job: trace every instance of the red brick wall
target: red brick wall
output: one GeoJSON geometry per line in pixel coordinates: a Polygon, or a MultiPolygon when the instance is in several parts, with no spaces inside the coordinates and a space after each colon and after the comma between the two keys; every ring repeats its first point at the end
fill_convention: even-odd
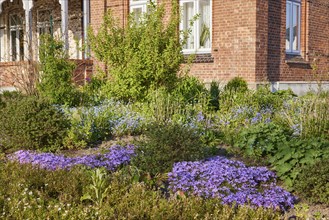
{"type": "Polygon", "coordinates": [[[286,55],[285,48],[285,43],[286,7],[286,0],[272,0],[266,1],[258,0],[257,9],[258,7],[257,20],[257,62],[256,81],[262,81],[265,79],[272,81],[313,81],[319,79],[328,79],[329,67],[329,1],[325,0],[316,0],[310,1],[302,0],[301,17],[301,55],[296,57],[286,55]],[[316,63],[318,74],[314,74],[312,67],[316,63]]]}

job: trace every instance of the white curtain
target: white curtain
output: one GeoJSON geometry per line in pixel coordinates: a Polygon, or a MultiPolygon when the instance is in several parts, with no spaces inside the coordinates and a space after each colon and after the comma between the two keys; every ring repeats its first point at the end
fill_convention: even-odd
{"type": "Polygon", "coordinates": [[[200,17],[199,28],[200,44],[204,43],[202,44],[204,45],[199,45],[202,46],[205,48],[210,48],[211,46],[211,40],[210,42],[211,34],[211,15],[210,0],[199,0],[199,9],[200,17]],[[206,40],[203,42],[201,42],[202,39],[200,38],[204,38],[206,40]],[[201,36],[204,35],[203,37],[201,36]]]}

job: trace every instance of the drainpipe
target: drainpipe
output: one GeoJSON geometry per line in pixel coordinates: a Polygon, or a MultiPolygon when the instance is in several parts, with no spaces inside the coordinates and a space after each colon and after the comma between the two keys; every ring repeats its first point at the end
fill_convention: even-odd
{"type": "Polygon", "coordinates": [[[308,44],[308,35],[309,37],[308,28],[308,0],[305,0],[305,7],[304,11],[305,17],[304,28],[305,32],[304,39],[305,55],[305,60],[308,61],[309,61],[309,57],[308,44]]]}

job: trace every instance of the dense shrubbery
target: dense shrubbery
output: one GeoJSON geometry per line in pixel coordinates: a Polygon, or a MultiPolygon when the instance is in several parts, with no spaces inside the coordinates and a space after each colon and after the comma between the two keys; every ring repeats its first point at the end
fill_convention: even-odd
{"type": "Polygon", "coordinates": [[[45,219],[51,216],[57,219],[175,219],[221,219],[225,220],[238,219],[279,219],[280,215],[272,210],[260,208],[253,209],[246,206],[237,207],[232,207],[225,205],[221,205],[217,199],[204,199],[196,197],[183,198],[174,196],[167,198],[159,191],[150,190],[142,183],[131,183],[131,177],[121,172],[110,175],[100,172],[93,172],[92,176],[84,170],[77,167],[69,171],[63,170],[49,171],[35,168],[28,165],[19,165],[15,163],[1,164],[0,175],[0,218],[5,219],[45,219]],[[101,192],[102,204],[97,203],[98,199],[89,186],[94,185],[101,192]],[[79,200],[89,194],[93,200],[79,200]],[[102,182],[103,187],[97,184],[97,181],[102,182]],[[96,182],[90,177],[93,177],[96,182]]]}
{"type": "Polygon", "coordinates": [[[299,175],[296,180],[294,187],[299,196],[313,203],[320,203],[324,204],[329,205],[329,162],[328,158],[320,161],[312,165],[305,166],[301,171],[299,175]]]}
{"type": "Polygon", "coordinates": [[[123,28],[117,24],[110,11],[104,18],[104,22],[97,34],[90,33],[91,47],[97,58],[108,65],[109,75],[109,79],[106,84],[105,89],[110,96],[126,101],[141,100],[145,99],[149,92],[158,88],[163,87],[169,91],[175,88],[178,78],[177,74],[181,63],[183,62],[182,45],[177,29],[179,22],[178,4],[174,3],[172,11],[168,23],[164,23],[165,10],[162,5],[155,6],[151,4],[148,8],[150,13],[145,13],[143,19],[135,20],[133,16],[129,20],[129,24],[123,28]]]}
{"type": "Polygon", "coordinates": [[[63,48],[63,42],[54,38],[49,35],[43,35],[41,41],[41,45],[39,49],[40,67],[42,72],[40,75],[40,81],[37,86],[38,91],[40,95],[48,99],[51,103],[58,104],[76,105],[80,101],[78,92],[72,82],[72,76],[75,66],[72,62],[68,60],[68,56],[66,52],[63,48]]]}
{"type": "Polygon", "coordinates": [[[31,96],[31,97],[22,98],[18,100],[14,100],[6,102],[6,106],[0,110],[0,146],[2,151],[12,151],[16,149],[50,150],[59,150],[62,145],[63,139],[66,135],[69,123],[64,113],[57,107],[52,105],[46,100],[31,96]]]}
{"type": "Polygon", "coordinates": [[[204,145],[201,140],[201,136],[196,129],[177,123],[167,123],[165,124],[154,124],[150,126],[145,134],[146,135],[145,140],[141,142],[136,150],[136,157],[134,157],[132,163],[140,169],[153,175],[158,173],[169,172],[175,162],[184,161],[193,161],[205,158],[210,152],[204,145]]]}
{"type": "Polygon", "coordinates": [[[293,188],[296,179],[303,169],[308,166],[312,165],[316,162],[320,160],[329,158],[329,141],[318,138],[313,138],[305,140],[301,139],[294,138],[285,144],[279,145],[278,149],[269,161],[272,165],[280,178],[285,181],[286,185],[293,188]]]}
{"type": "Polygon", "coordinates": [[[234,144],[235,148],[236,147],[247,157],[258,159],[262,157],[274,155],[282,145],[286,145],[289,137],[289,133],[279,126],[273,123],[264,123],[264,122],[253,126],[247,127],[249,128],[244,129],[238,134],[234,144]]]}

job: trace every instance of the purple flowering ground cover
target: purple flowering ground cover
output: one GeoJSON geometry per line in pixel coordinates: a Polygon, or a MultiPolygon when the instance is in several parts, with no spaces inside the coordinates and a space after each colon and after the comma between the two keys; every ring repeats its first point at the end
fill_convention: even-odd
{"type": "Polygon", "coordinates": [[[296,198],[291,194],[280,187],[276,185],[276,174],[264,167],[247,167],[244,163],[227,159],[219,156],[207,160],[194,162],[180,162],[175,164],[172,171],[168,175],[169,179],[170,189],[174,192],[182,191],[186,193],[207,198],[220,198],[223,204],[234,204],[239,205],[248,204],[254,207],[263,207],[284,210],[292,208],[296,198]]]}
{"type": "Polygon", "coordinates": [[[71,167],[78,165],[83,165],[91,168],[104,167],[109,170],[113,171],[121,165],[127,164],[130,160],[130,159],[134,154],[134,145],[129,145],[124,147],[117,145],[111,147],[107,153],[103,154],[99,154],[89,155],[77,157],[66,157],[62,155],[58,155],[51,153],[39,153],[31,151],[22,150],[18,151],[13,154],[9,156],[9,160],[16,161],[22,164],[26,164],[27,163],[38,166],[44,169],[52,170],[61,169],[68,169],[71,167]]]}
{"type": "MultiPolygon", "coordinates": [[[[174,193],[180,191],[190,194],[207,198],[220,198],[223,204],[234,204],[239,205],[248,204],[254,207],[263,207],[284,210],[292,208],[296,199],[293,195],[276,185],[276,174],[264,167],[247,167],[244,163],[227,159],[223,157],[218,156],[203,161],[187,162],[179,162],[175,164],[172,170],[168,175],[169,187],[174,193]]],[[[16,152],[9,156],[9,160],[16,161],[22,164],[28,163],[48,170],[67,169],[77,165],[83,165],[91,168],[104,167],[110,171],[114,171],[121,165],[128,164],[130,160],[134,155],[135,145],[129,145],[125,147],[116,145],[109,148],[108,152],[103,154],[95,154],[77,157],[68,157],[51,153],[39,153],[31,151],[21,150],[16,152]]]]}

